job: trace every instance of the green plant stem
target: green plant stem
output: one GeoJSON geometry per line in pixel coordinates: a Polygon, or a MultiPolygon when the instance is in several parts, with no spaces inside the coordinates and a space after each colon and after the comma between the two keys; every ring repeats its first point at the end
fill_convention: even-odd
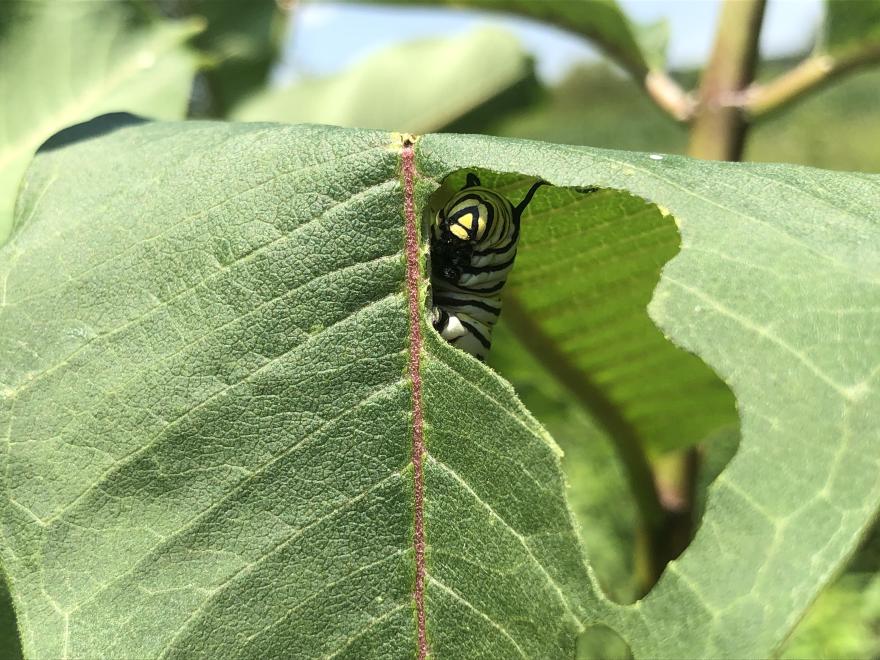
{"type": "Polygon", "coordinates": [[[794,68],[763,85],[753,85],[745,92],[740,104],[749,117],[758,117],[774,111],[820,88],[825,84],[854,70],[880,62],[880,43],[871,45],[839,57],[823,54],[814,55],[805,59],[794,68]]]}
{"type": "Polygon", "coordinates": [[[736,161],[741,159],[747,127],[747,119],[739,103],[744,91],[752,82],[756,65],[758,41],[766,0],[724,0],[722,6],[714,44],[708,65],[702,76],[690,136],[689,155],[704,159],[736,161]]]}
{"type": "Polygon", "coordinates": [[[596,422],[605,430],[617,453],[625,470],[642,523],[637,540],[636,567],[639,574],[639,583],[645,592],[655,583],[668,559],[664,551],[668,513],[662,505],[650,463],[643,449],[643,445],[637,432],[599,388],[581,371],[572,366],[570,360],[560,352],[512,293],[507,293],[504,304],[504,318],[515,334],[535,358],[568,389],[581,405],[589,411],[596,422]]]}

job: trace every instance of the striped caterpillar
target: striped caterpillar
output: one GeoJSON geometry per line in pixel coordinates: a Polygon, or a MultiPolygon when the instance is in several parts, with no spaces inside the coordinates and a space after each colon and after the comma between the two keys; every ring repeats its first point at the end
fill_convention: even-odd
{"type": "Polygon", "coordinates": [[[534,183],[517,206],[498,193],[482,186],[478,176],[469,173],[464,187],[439,210],[432,226],[431,249],[433,305],[432,324],[444,339],[481,360],[485,359],[491,345],[491,333],[501,311],[501,293],[514,262],[519,237],[521,215],[540,186],[547,182],[541,181],[534,183]]]}

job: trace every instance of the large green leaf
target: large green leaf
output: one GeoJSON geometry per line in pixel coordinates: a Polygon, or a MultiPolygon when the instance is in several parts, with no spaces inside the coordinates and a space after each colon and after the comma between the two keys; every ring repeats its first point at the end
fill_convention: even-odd
{"type": "MultiPolygon", "coordinates": [[[[880,483],[875,463],[880,459],[880,328],[880,212],[876,204],[880,183],[877,176],[835,173],[783,165],[736,165],[569,147],[462,136],[426,136],[420,144],[421,170],[437,180],[463,167],[539,176],[559,186],[596,185],[630,192],[658,203],[673,213],[682,236],[681,252],[667,264],[649,309],[654,320],[674,342],[699,355],[732,387],[743,426],[739,452],[712,485],[700,532],[681,558],[670,564],[656,587],[637,607],[620,607],[604,620],[625,637],[637,655],[646,657],[763,656],[776,649],[818,592],[840,568],[877,512],[880,483]]],[[[571,274],[573,265],[561,261],[556,267],[571,274]]],[[[567,222],[559,217],[560,236],[567,222]]]]}
{"type": "Polygon", "coordinates": [[[532,66],[517,39],[502,29],[482,28],[454,37],[417,40],[386,48],[365,59],[343,73],[321,79],[305,79],[280,89],[267,89],[243,103],[232,112],[233,118],[245,121],[271,121],[327,123],[342,126],[425,132],[442,128],[529,77],[532,66]]]}
{"type": "MultiPolygon", "coordinates": [[[[412,380],[405,374],[413,343],[407,315],[400,143],[389,134],[313,128],[191,123],[118,129],[106,137],[40,154],[19,203],[23,226],[0,255],[4,296],[0,301],[0,430],[6,440],[7,496],[3,503],[4,560],[11,577],[26,653],[39,656],[272,655],[406,655],[415,651],[412,430],[412,380]]],[[[419,365],[428,456],[424,460],[424,523],[429,543],[426,598],[431,649],[458,658],[489,648],[534,656],[565,655],[591,598],[565,505],[555,446],[493,373],[422,328],[426,336],[419,365]]],[[[430,184],[418,182],[419,202],[430,184]]]]}
{"type": "Polygon", "coordinates": [[[132,3],[95,1],[59,2],[35,0],[9,4],[8,10],[0,11],[0,98],[5,99],[0,108],[0,244],[7,236],[11,227],[16,190],[22,175],[36,148],[51,135],[60,129],[102,113],[123,110],[165,119],[182,118],[185,114],[196,61],[185,46],[186,40],[201,28],[197,21],[144,23],[132,3]]]}
{"type": "MultiPolygon", "coordinates": [[[[412,594],[423,565],[426,641],[437,657],[569,656],[581,627],[603,622],[622,636],[638,656],[764,656],[774,650],[856,545],[878,505],[878,296],[880,229],[877,177],[776,166],[731,165],[471,136],[425,135],[412,152],[393,134],[314,127],[154,123],[42,152],[30,170],[18,206],[22,228],[0,252],[0,435],[6,438],[2,557],[11,581],[26,653],[45,656],[280,655],[414,656],[419,626],[412,594]],[[736,393],[743,429],[739,452],[713,484],[697,539],[636,606],[614,605],[598,592],[583,562],[567,509],[556,447],[506,385],[484,366],[444,343],[420,320],[409,322],[426,290],[416,274],[418,247],[407,201],[420,210],[439,181],[465,168],[541,177],[558,186],[598,186],[653,200],[674,214],[682,235],[682,251],[667,264],[649,310],[669,338],[703,357],[736,393]],[[412,536],[425,533],[425,563],[417,562],[412,536]]],[[[605,191],[592,195],[597,213],[617,203],[622,234],[630,231],[632,195],[605,191]]],[[[559,212],[544,217],[563,235],[584,218],[559,212]]],[[[583,196],[583,192],[545,189],[545,201],[583,196]]],[[[538,244],[523,236],[523,264],[538,244]]],[[[644,211],[658,226],[670,218],[644,211]]]]}

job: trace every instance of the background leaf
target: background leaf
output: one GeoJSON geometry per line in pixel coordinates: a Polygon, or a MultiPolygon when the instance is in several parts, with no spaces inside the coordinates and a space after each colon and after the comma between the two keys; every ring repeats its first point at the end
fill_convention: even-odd
{"type": "Polygon", "coordinates": [[[662,19],[650,23],[640,24],[630,24],[638,43],[641,51],[649,69],[661,71],[665,69],[667,64],[666,60],[670,35],[670,26],[668,20],[662,19]]]}
{"type": "Polygon", "coordinates": [[[206,21],[206,29],[193,40],[208,65],[203,72],[208,99],[203,99],[207,107],[201,108],[200,90],[197,86],[194,102],[196,109],[217,117],[225,116],[231,108],[248,96],[269,85],[271,69],[282,49],[288,17],[273,0],[254,0],[250,2],[235,0],[178,0],[174,2],[164,2],[163,6],[170,7],[174,16],[200,16],[206,21]]]}
{"type": "Polygon", "coordinates": [[[243,121],[281,121],[293,123],[324,123],[343,126],[424,132],[442,128],[514,86],[535,80],[531,63],[515,37],[498,28],[481,28],[456,37],[417,40],[383,49],[344,72],[324,79],[303,80],[281,89],[267,89],[234,109],[232,118],[243,121]]]}
{"type": "Polygon", "coordinates": [[[835,55],[845,55],[852,51],[868,47],[880,48],[880,0],[825,0],[825,18],[823,38],[820,44],[821,49],[835,55]]]}
{"type": "Polygon", "coordinates": [[[6,576],[4,573],[3,581],[0,585],[0,651],[5,659],[12,660],[18,660],[23,657],[18,632],[16,616],[6,576]]]}
{"type": "Polygon", "coordinates": [[[665,45],[660,33],[647,30],[641,34],[614,0],[544,0],[540,3],[527,0],[381,0],[381,4],[398,5],[442,5],[513,13],[570,30],[591,40],[619,65],[630,72],[638,81],[645,77],[650,67],[649,63],[658,64],[665,58],[660,49],[665,45]],[[650,48],[647,56],[642,52],[641,43],[650,48]]]}
{"type": "MultiPolygon", "coordinates": [[[[720,427],[737,423],[731,392],[700,359],[671,345],[648,317],[646,308],[663,265],[678,252],[679,235],[671,219],[643,200],[614,191],[580,192],[574,190],[546,189],[529,206],[530,227],[521,240],[522,251],[510,279],[505,312],[506,322],[553,368],[573,372],[566,384],[599,422],[614,426],[618,434],[633,434],[635,442],[653,452],[666,451],[695,444],[720,427]]],[[[526,181],[487,175],[482,182],[515,200],[521,197],[526,181]]]]}
{"type": "MultiPolygon", "coordinates": [[[[456,127],[457,132],[479,133],[609,148],[684,154],[687,148],[687,129],[660,111],[634,83],[606,66],[598,64],[578,67],[534,104],[518,108],[509,113],[484,116],[482,123],[472,122],[456,127]]],[[[820,165],[824,168],[880,172],[880,151],[873,147],[880,138],[880,124],[877,120],[874,100],[880,83],[880,70],[867,70],[850,75],[788,107],[785,112],[768,115],[754,127],[746,151],[747,160],[820,165]]],[[[764,66],[764,78],[771,78],[794,65],[791,61],[775,61],[764,66]]],[[[676,74],[689,88],[697,73],[686,71],[676,74]]]]}
{"type": "Polygon", "coordinates": [[[14,66],[0,66],[0,96],[7,100],[0,107],[0,244],[11,230],[16,190],[28,163],[41,143],[58,130],[101,113],[124,110],[164,119],[182,118],[185,114],[195,63],[185,43],[201,26],[195,21],[173,23],[149,20],[130,3],[93,1],[59,2],[37,0],[12,4],[0,15],[0,62],[15,62],[14,66]]]}

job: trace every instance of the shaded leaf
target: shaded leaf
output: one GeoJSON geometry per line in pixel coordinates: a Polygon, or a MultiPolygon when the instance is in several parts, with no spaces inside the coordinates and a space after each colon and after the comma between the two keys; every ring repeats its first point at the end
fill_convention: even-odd
{"type": "Polygon", "coordinates": [[[15,613],[9,589],[4,575],[0,588],[0,654],[4,658],[10,660],[18,660],[23,657],[18,632],[15,613]]]}
{"type": "Polygon", "coordinates": [[[248,3],[237,0],[181,0],[176,10],[183,15],[195,15],[205,18],[207,28],[195,39],[195,44],[207,58],[209,65],[204,73],[211,97],[209,110],[216,116],[225,116],[238,102],[269,84],[270,71],[280,52],[288,16],[274,0],[254,0],[248,3]]]}
{"type": "MultiPolygon", "coordinates": [[[[641,199],[610,190],[593,192],[558,188],[541,190],[529,206],[516,267],[509,280],[504,317],[514,330],[557,374],[599,423],[654,453],[695,445],[720,427],[737,423],[733,399],[729,390],[701,360],[669,343],[645,311],[664,264],[678,252],[679,236],[671,217],[665,217],[657,208],[641,199]]],[[[528,183],[522,177],[498,176],[487,172],[480,174],[484,184],[503,192],[512,200],[520,200],[528,183]]]]}
{"type": "Polygon", "coordinates": [[[635,537],[639,520],[625,472],[610,440],[574,399],[517,340],[502,315],[501,321],[494,331],[488,363],[513,385],[520,399],[550,433],[563,451],[562,465],[567,483],[567,497],[580,537],[599,582],[607,593],[620,602],[633,602],[639,594],[638,572],[635,566],[635,537]]]}
{"type": "Polygon", "coordinates": [[[631,25],[634,33],[649,69],[663,71],[666,67],[666,61],[671,28],[667,19],[662,19],[649,23],[631,25]]]}
{"type": "Polygon", "coordinates": [[[880,0],[825,0],[825,19],[821,49],[835,55],[844,55],[866,48],[880,48],[880,0]]]}

